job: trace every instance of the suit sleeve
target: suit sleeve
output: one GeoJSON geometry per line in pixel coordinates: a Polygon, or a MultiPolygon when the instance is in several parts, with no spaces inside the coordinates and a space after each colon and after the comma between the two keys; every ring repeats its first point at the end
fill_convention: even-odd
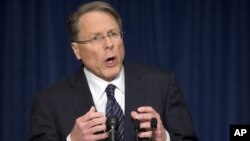
{"type": "Polygon", "coordinates": [[[66,140],[64,139],[60,139],[59,133],[57,131],[56,126],[52,117],[52,113],[49,109],[47,104],[44,101],[40,95],[36,95],[34,100],[31,112],[30,122],[29,137],[29,141],[57,141],[66,140]]]}
{"type": "Polygon", "coordinates": [[[170,85],[169,85],[167,101],[166,112],[166,121],[167,130],[169,133],[171,141],[196,141],[198,140],[194,132],[194,129],[193,129],[191,116],[188,110],[187,105],[181,90],[175,79],[174,75],[172,73],[171,78],[170,85]]]}

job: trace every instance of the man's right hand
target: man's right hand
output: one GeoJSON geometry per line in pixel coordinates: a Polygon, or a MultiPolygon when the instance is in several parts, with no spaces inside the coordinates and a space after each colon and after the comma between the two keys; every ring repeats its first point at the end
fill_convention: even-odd
{"type": "Polygon", "coordinates": [[[100,112],[96,112],[94,106],[92,106],[88,112],[84,115],[76,119],[75,124],[70,134],[71,141],[94,141],[103,139],[108,138],[108,132],[105,132],[106,128],[106,118],[104,114],[100,112]],[[99,134],[94,134],[97,133],[99,134]]]}

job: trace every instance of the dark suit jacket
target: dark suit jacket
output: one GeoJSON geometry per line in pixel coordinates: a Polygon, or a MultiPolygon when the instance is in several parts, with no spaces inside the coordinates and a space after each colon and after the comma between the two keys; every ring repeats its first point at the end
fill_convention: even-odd
{"type": "MultiPolygon", "coordinates": [[[[173,74],[156,69],[135,65],[124,65],[125,73],[125,141],[135,141],[135,133],[130,115],[130,112],[141,106],[152,106],[160,115],[163,123],[170,135],[172,141],[179,141],[184,140],[186,141],[197,140],[197,139],[193,130],[191,119],[186,103],[180,89],[177,84],[173,74]]],[[[66,140],[67,136],[71,131],[75,122],[76,118],[83,115],[94,105],[84,72],[83,72],[82,68],[54,85],[42,91],[35,96],[31,113],[30,132],[29,140],[35,141],[53,141],[66,140]]]]}

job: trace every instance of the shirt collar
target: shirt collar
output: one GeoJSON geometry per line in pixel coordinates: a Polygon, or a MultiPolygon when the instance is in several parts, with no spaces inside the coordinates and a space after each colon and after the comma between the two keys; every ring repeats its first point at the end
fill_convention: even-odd
{"type": "Polygon", "coordinates": [[[115,78],[115,79],[110,82],[106,81],[101,78],[97,76],[91,72],[85,67],[84,68],[84,72],[86,76],[89,86],[90,85],[94,88],[96,95],[98,98],[99,100],[102,97],[105,92],[105,90],[108,84],[112,84],[115,85],[118,90],[123,94],[125,93],[125,81],[124,72],[124,68],[122,65],[121,71],[119,73],[115,78]]]}

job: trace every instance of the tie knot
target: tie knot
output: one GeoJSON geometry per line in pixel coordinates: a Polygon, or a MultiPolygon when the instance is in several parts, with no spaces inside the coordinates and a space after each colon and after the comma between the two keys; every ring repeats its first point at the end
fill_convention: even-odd
{"type": "Polygon", "coordinates": [[[108,97],[113,97],[114,95],[114,91],[116,87],[115,85],[111,84],[109,84],[106,88],[106,90],[105,90],[107,94],[108,97]]]}

